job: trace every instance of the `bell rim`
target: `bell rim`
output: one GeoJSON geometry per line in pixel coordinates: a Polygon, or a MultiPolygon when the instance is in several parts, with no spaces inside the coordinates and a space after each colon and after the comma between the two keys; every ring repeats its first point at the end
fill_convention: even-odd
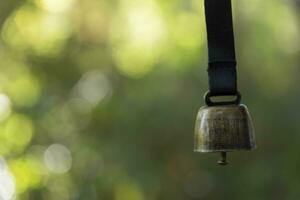
{"type": "Polygon", "coordinates": [[[198,149],[194,149],[194,152],[197,153],[213,153],[224,152],[228,152],[243,151],[252,151],[257,149],[257,145],[252,146],[254,147],[248,148],[232,149],[226,149],[210,150],[198,149]]]}

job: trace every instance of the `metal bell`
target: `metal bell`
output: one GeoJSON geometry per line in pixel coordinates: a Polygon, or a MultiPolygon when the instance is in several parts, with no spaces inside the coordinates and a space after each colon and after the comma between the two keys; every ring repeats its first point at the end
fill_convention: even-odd
{"type": "Polygon", "coordinates": [[[252,150],[256,148],[254,130],[251,118],[247,108],[245,105],[240,104],[238,105],[223,105],[207,106],[201,107],[198,113],[196,121],[195,130],[195,144],[194,148],[195,152],[221,152],[222,159],[218,163],[222,165],[227,165],[226,156],[226,152],[234,151],[247,150],[252,150]]]}

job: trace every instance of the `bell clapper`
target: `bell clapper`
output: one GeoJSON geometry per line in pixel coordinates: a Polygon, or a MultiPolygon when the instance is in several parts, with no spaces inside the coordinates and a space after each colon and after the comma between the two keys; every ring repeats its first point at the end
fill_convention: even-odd
{"type": "Polygon", "coordinates": [[[221,152],[221,160],[218,161],[218,164],[223,165],[223,166],[228,164],[227,159],[227,152],[221,152]]]}

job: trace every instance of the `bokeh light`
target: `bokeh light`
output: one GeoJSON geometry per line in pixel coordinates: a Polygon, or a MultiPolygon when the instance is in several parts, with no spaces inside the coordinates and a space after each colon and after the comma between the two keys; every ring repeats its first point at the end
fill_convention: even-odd
{"type": "Polygon", "coordinates": [[[13,176],[7,167],[5,160],[2,158],[0,158],[0,199],[3,200],[14,200],[15,198],[15,181],[13,176]]]}
{"type": "Polygon", "coordinates": [[[91,105],[95,106],[101,102],[104,98],[109,97],[112,93],[112,87],[107,77],[100,71],[92,71],[85,73],[79,81],[74,88],[74,90],[73,94],[75,97],[84,99],[90,103],[91,105]]]}
{"type": "Polygon", "coordinates": [[[4,94],[0,94],[0,121],[4,120],[5,119],[10,115],[11,111],[11,104],[10,100],[8,96],[4,94]]]}
{"type": "Polygon", "coordinates": [[[3,154],[5,155],[11,152],[22,152],[27,146],[30,142],[32,138],[34,131],[34,127],[32,123],[31,119],[24,115],[14,113],[13,115],[6,120],[4,124],[2,124],[0,135],[1,138],[0,143],[0,151],[3,156],[3,154]]]}
{"type": "Polygon", "coordinates": [[[72,165],[72,156],[70,151],[64,145],[58,144],[53,144],[47,148],[44,155],[44,160],[45,164],[50,171],[54,173],[61,174],[63,174],[69,171],[72,165]]]}
{"type": "Polygon", "coordinates": [[[36,0],[38,4],[39,4],[45,9],[51,12],[63,12],[69,10],[71,8],[73,1],[74,0],[36,0]]]}
{"type": "Polygon", "coordinates": [[[29,50],[41,55],[46,55],[50,56],[57,55],[63,47],[65,41],[70,35],[72,28],[67,16],[48,13],[37,9],[31,6],[25,5],[18,10],[11,16],[6,20],[4,28],[2,30],[2,36],[5,42],[13,48],[16,48],[20,50],[29,50]]]}
{"type": "Polygon", "coordinates": [[[111,30],[111,34],[113,49],[113,54],[116,60],[117,67],[123,75],[135,78],[141,77],[150,72],[154,65],[158,60],[161,53],[162,43],[166,35],[165,25],[157,5],[154,1],[128,0],[130,1],[124,0],[121,3],[121,10],[120,15],[116,17],[111,30]],[[143,51],[143,55],[139,53],[143,51]]]}
{"type": "Polygon", "coordinates": [[[16,192],[20,195],[24,194],[27,191],[32,189],[36,189],[42,186],[43,178],[46,177],[40,158],[28,156],[23,157],[25,158],[21,158],[10,161],[9,165],[13,174],[14,174],[16,183],[16,192]]]}

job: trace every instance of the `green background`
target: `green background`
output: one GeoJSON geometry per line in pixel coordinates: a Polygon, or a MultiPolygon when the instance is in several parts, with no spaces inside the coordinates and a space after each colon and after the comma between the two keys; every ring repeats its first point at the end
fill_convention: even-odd
{"type": "Polygon", "coordinates": [[[229,154],[230,166],[222,167],[215,164],[220,155],[193,153],[194,122],[198,109],[204,104],[203,95],[207,90],[207,50],[203,0],[1,0],[0,6],[0,200],[18,199],[23,200],[157,200],[230,199],[234,200],[287,199],[299,199],[300,193],[300,111],[300,91],[299,87],[300,75],[300,10],[299,1],[287,0],[233,0],[235,33],[238,64],[238,79],[239,89],[243,96],[242,102],[249,107],[255,126],[258,149],[251,152],[237,152],[229,154]]]}

